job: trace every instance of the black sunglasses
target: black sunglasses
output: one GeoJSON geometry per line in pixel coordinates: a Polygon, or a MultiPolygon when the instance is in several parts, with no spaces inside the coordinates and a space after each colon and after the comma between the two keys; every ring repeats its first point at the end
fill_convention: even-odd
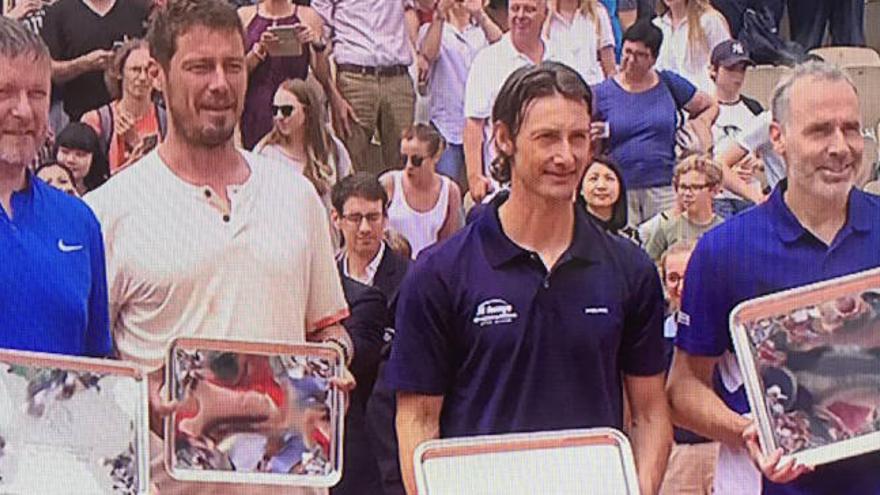
{"type": "Polygon", "coordinates": [[[293,113],[294,107],[293,105],[272,105],[271,108],[273,117],[278,115],[279,110],[284,118],[289,117],[293,113]]]}
{"type": "Polygon", "coordinates": [[[402,167],[405,167],[407,163],[410,159],[414,167],[420,167],[423,163],[426,158],[418,155],[407,155],[401,153],[400,158],[400,163],[402,167]]]}

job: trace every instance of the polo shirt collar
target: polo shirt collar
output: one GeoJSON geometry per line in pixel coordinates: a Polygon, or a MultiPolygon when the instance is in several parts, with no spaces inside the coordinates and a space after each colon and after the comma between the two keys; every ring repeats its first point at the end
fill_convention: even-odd
{"type": "MultiPolygon", "coordinates": [[[[517,259],[524,259],[530,257],[533,253],[518,245],[511,240],[503,230],[500,221],[498,205],[494,205],[489,207],[482,213],[477,221],[478,232],[483,244],[485,256],[493,268],[498,268],[507,263],[517,259]]],[[[575,208],[575,224],[572,242],[560,259],[558,265],[570,259],[577,259],[587,262],[599,262],[599,255],[596,251],[596,245],[601,235],[599,228],[589,219],[586,212],[573,203],[571,208],[575,208]]]]}
{"type": "MultiPolygon", "coordinates": [[[[508,54],[513,59],[521,59],[526,61],[533,66],[535,64],[523,53],[519,51],[513,43],[510,33],[505,33],[499,43],[503,43],[508,54]]],[[[543,51],[542,62],[556,59],[556,54],[555,45],[542,37],[540,40],[542,42],[544,49],[543,51]]]]}
{"type": "MultiPolygon", "coordinates": [[[[787,187],[787,179],[783,179],[778,184],[768,200],[769,206],[773,209],[775,214],[771,216],[775,225],[775,229],[783,242],[791,244],[807,234],[812,235],[799,221],[785,202],[783,195],[787,187]]],[[[863,193],[853,187],[849,194],[846,222],[840,231],[842,232],[848,229],[860,232],[865,232],[871,230],[874,220],[870,214],[871,210],[863,193]]]]}

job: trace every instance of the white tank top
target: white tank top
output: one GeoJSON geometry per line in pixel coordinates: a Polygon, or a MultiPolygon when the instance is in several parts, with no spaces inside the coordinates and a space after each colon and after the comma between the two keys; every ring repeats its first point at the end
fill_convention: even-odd
{"type": "Polygon", "coordinates": [[[402,171],[391,171],[394,188],[388,212],[390,226],[408,240],[412,249],[412,256],[414,260],[421,250],[437,242],[439,232],[445,222],[448,206],[448,197],[449,179],[441,175],[441,187],[438,199],[433,208],[426,212],[419,212],[410,207],[406,200],[403,186],[402,171]]]}

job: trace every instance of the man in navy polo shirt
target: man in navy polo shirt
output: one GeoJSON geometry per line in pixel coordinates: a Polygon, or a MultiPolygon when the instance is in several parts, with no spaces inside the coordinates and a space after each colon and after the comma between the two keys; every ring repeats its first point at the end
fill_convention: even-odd
{"type": "Polygon", "coordinates": [[[775,149],[785,158],[788,179],[780,182],[766,202],[732,219],[706,234],[699,242],[687,268],[674,360],[668,387],[675,423],[722,442],[716,473],[715,494],[873,495],[880,493],[880,455],[875,453],[814,468],[779,462],[782,451],[764,457],[760,450],[752,421],[743,416],[749,409],[729,335],[728,316],[735,305],[745,300],[786,289],[880,266],[880,200],[852,187],[864,154],[857,90],[845,74],[831,65],[812,63],[798,67],[774,92],[771,136],[775,149]],[[718,372],[713,381],[713,370],[717,364],[718,372]]]}
{"type": "Polygon", "coordinates": [[[28,169],[45,138],[47,129],[51,70],[48,50],[39,37],[14,20],[0,17],[0,347],[5,348],[77,355],[106,356],[111,350],[103,244],[99,224],[87,206],[78,199],[54,189],[35,177],[28,169]]]}
{"type": "Polygon", "coordinates": [[[397,334],[388,368],[389,384],[398,391],[397,427],[403,476],[408,493],[414,494],[413,453],[418,444],[433,438],[623,425],[622,396],[625,388],[632,409],[632,436],[642,493],[655,495],[663,476],[671,442],[671,428],[663,388],[665,363],[662,332],[663,300],[657,271],[644,253],[626,240],[606,234],[571,202],[591,155],[590,136],[591,92],[575,71],[559,63],[547,62],[517,70],[507,79],[492,109],[498,154],[494,178],[511,184],[509,198],[499,206],[489,206],[462,232],[423,253],[405,278],[399,296],[396,324],[397,334]]]}

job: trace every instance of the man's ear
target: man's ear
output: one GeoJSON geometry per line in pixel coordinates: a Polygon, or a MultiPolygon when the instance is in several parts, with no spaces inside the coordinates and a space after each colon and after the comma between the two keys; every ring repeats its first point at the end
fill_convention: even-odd
{"type": "Polygon", "coordinates": [[[334,207],[330,209],[331,222],[332,222],[334,227],[339,231],[341,231],[341,217],[334,207]]]}
{"type": "Polygon", "coordinates": [[[499,152],[508,157],[512,156],[514,151],[514,145],[513,138],[507,125],[500,122],[494,124],[493,133],[495,137],[495,146],[499,152]]]}
{"type": "Polygon", "coordinates": [[[781,124],[775,121],[770,123],[769,136],[775,152],[781,156],[784,156],[786,148],[784,132],[781,124]]]}

